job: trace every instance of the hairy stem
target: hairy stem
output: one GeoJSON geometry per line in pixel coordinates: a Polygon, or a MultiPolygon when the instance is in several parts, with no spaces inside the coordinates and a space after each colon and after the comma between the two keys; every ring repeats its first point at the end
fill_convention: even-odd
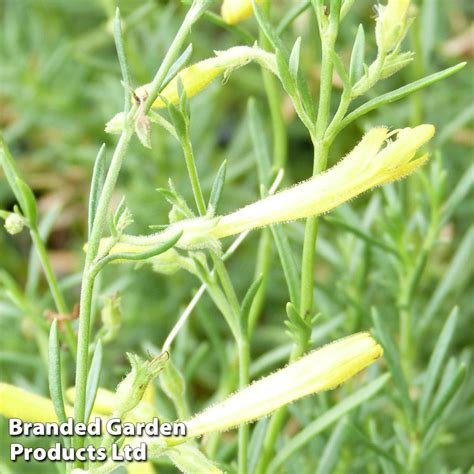
{"type": "MultiPolygon", "coordinates": [[[[134,123],[136,119],[136,108],[134,107],[128,114],[124,122],[124,128],[121,134],[111,161],[97,208],[87,249],[81,291],[79,325],[76,369],[74,415],[75,422],[83,422],[85,413],[88,367],[88,357],[90,337],[90,323],[95,273],[92,270],[98,251],[112,196],[124,158],[134,130],[134,123]]],[[[170,68],[178,56],[191,27],[204,11],[209,2],[204,0],[196,0],[189,10],[162,62],[152,82],[149,95],[144,104],[145,114],[153,103],[170,68]]],[[[84,443],[84,438],[78,436],[75,440],[75,447],[82,447],[84,443]]],[[[81,466],[80,461],[76,465],[81,466]]]]}

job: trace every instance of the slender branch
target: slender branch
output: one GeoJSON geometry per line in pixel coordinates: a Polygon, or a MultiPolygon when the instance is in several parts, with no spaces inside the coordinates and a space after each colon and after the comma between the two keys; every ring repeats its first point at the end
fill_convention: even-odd
{"type": "MultiPolygon", "coordinates": [[[[111,199],[126,152],[134,130],[134,124],[137,117],[137,108],[133,106],[124,121],[124,128],[121,134],[111,161],[97,208],[87,249],[81,292],[78,343],[76,368],[74,416],[76,422],[84,422],[86,395],[88,367],[88,358],[90,335],[90,324],[94,279],[95,275],[93,271],[94,260],[97,255],[111,199]]],[[[204,0],[196,0],[189,10],[152,82],[149,95],[144,104],[144,112],[148,111],[156,97],[169,69],[178,56],[191,27],[204,11],[209,2],[204,0]]],[[[75,440],[75,447],[82,447],[84,443],[84,438],[78,436],[75,440]]],[[[76,463],[80,467],[82,463],[76,463]]]]}
{"type": "MultiPolygon", "coordinates": [[[[68,309],[61,291],[60,291],[58,283],[53,271],[46,249],[37,228],[32,228],[30,231],[31,237],[37,252],[43,268],[57,311],[62,314],[68,314],[68,309]]],[[[75,335],[70,321],[64,320],[65,336],[68,346],[70,347],[72,356],[75,357],[76,345],[75,335]]]]}

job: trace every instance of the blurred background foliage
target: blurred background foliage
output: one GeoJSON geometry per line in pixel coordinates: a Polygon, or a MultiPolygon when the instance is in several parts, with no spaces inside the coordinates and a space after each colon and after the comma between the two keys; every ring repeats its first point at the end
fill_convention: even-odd
{"type": "MultiPolygon", "coordinates": [[[[42,216],[50,222],[48,248],[55,270],[65,288],[70,308],[77,302],[87,223],[87,198],[93,163],[98,147],[105,142],[110,155],[116,138],[104,133],[104,123],[122,108],[123,98],[111,27],[116,3],[120,6],[126,33],[126,50],[135,87],[150,80],[187,8],[177,1],[107,0],[0,0],[0,126],[15,158],[38,199],[42,216]]],[[[473,177],[473,72],[470,64],[458,74],[410,97],[373,112],[346,129],[331,149],[331,164],[344,156],[370,127],[383,124],[396,129],[425,122],[436,125],[434,160],[409,180],[368,194],[336,210],[321,224],[316,272],[316,306],[321,315],[316,325],[319,343],[372,327],[371,308],[375,306],[394,342],[399,337],[397,300],[404,274],[391,253],[338,224],[341,220],[377,240],[403,249],[411,262],[423,249],[423,242],[430,219],[429,192],[441,192],[441,168],[447,174],[443,202],[473,177]]],[[[472,354],[474,297],[472,283],[473,198],[464,192],[442,227],[415,292],[411,315],[428,323],[415,331],[410,359],[404,362],[412,399],[418,398],[434,346],[451,309],[459,305],[459,320],[449,347],[449,356],[469,363],[472,354]]],[[[221,211],[233,210],[256,199],[259,192],[246,109],[247,100],[252,95],[264,117],[269,115],[259,67],[251,64],[233,73],[224,85],[220,80],[191,100],[191,131],[204,192],[208,194],[218,168],[225,158],[229,164],[221,211]]],[[[121,293],[122,327],[106,349],[102,386],[113,389],[127,369],[125,352],[157,351],[198,285],[197,281],[182,271],[168,278],[154,273],[149,267],[112,266],[103,274],[97,297],[96,322],[105,297],[121,293]]],[[[419,13],[405,46],[418,54],[412,65],[376,87],[378,94],[472,57],[474,50],[472,1],[419,0],[419,13]]],[[[193,202],[180,146],[164,130],[153,127],[152,150],[143,149],[135,139],[125,162],[114,202],[124,195],[135,219],[132,232],[146,232],[149,225],[167,223],[168,205],[155,189],[165,187],[170,176],[181,194],[193,202]]],[[[218,398],[223,379],[235,377],[236,362],[227,327],[210,300],[204,297],[175,344],[174,362],[185,374],[191,406],[195,412],[213,397],[218,398]]],[[[47,395],[47,368],[34,340],[35,328],[0,285],[0,379],[47,395]]],[[[440,423],[433,446],[420,472],[466,472],[473,461],[474,427],[474,379],[470,372],[440,423]]],[[[283,365],[289,339],[284,330],[285,305],[288,300],[283,274],[275,252],[263,313],[252,341],[253,377],[283,365]],[[258,357],[276,349],[284,352],[268,363],[258,357]]],[[[47,288],[36,267],[29,270],[31,243],[27,232],[11,237],[1,228],[0,233],[0,268],[27,292],[39,315],[54,309],[47,288]]],[[[402,416],[392,382],[353,415],[350,422],[395,456],[405,441],[396,426],[402,416]]],[[[204,17],[192,30],[193,62],[236,44],[252,44],[258,36],[257,23],[251,18],[239,28],[224,28],[204,17]]],[[[286,186],[312,174],[312,142],[284,96],[281,104],[288,129],[288,161],[285,171],[286,186]]],[[[290,47],[298,35],[303,39],[301,65],[315,96],[318,89],[318,47],[314,15],[307,9],[282,35],[290,47]]],[[[383,472],[391,462],[351,434],[340,443],[341,457],[331,465],[338,472],[383,472]]],[[[368,0],[358,0],[342,26],[337,45],[343,61],[348,61],[359,22],[365,26],[370,59],[375,53],[373,33],[374,4],[368,0]]],[[[291,407],[292,418],[282,437],[281,443],[350,390],[355,381],[326,396],[308,398],[291,407]]],[[[240,296],[244,293],[254,272],[259,232],[250,236],[227,265],[240,296]]],[[[286,463],[287,472],[316,472],[318,461],[331,434],[329,428],[286,463]]],[[[229,433],[215,458],[228,462],[236,456],[234,438],[229,433]]],[[[15,202],[4,177],[0,173],[0,208],[10,210],[15,202]]],[[[287,226],[292,245],[300,253],[304,226],[300,221],[287,226]]],[[[272,17],[277,21],[296,0],[279,0],[272,5],[272,17]]],[[[157,389],[157,402],[173,417],[170,404],[157,389]]],[[[50,473],[46,463],[27,470],[50,473]]],[[[73,384],[73,365],[69,363],[67,385],[73,384]]],[[[2,442],[3,460],[9,446],[2,442]]],[[[271,142],[269,119],[265,125],[271,142]]]]}

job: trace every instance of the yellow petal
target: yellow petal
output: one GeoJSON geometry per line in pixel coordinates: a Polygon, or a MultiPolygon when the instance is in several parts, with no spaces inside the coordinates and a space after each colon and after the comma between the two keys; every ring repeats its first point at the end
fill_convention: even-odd
{"type": "MultiPolygon", "coordinates": [[[[58,422],[55,412],[53,404],[50,399],[27,391],[12,385],[4,383],[0,383],[0,414],[8,418],[18,418],[24,421],[33,422],[58,422]]],[[[72,408],[66,406],[66,414],[73,417],[72,408]]]]}
{"type": "MultiPolygon", "coordinates": [[[[251,0],[224,0],[221,9],[221,15],[224,20],[227,24],[233,25],[251,16],[253,12],[253,8],[251,0]]],[[[257,0],[257,4],[261,2],[261,0],[257,0]]]]}

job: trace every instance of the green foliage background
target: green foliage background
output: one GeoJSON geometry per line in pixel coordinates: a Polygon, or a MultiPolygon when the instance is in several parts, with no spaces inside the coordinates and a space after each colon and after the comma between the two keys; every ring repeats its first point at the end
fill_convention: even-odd
{"type": "MultiPolygon", "coordinates": [[[[333,164],[356,144],[366,129],[381,124],[394,128],[433,122],[437,129],[431,162],[409,180],[369,193],[329,214],[337,219],[322,219],[317,255],[315,300],[320,316],[315,326],[315,345],[358,331],[373,328],[372,307],[378,312],[382,331],[392,339],[398,356],[399,318],[397,303],[402,289],[423,247],[430,220],[430,193],[442,196],[436,210],[447,218],[429,253],[410,308],[414,330],[408,358],[398,357],[408,382],[411,400],[418,400],[430,377],[440,391],[462,361],[469,367],[462,386],[444,410],[436,415],[430,442],[422,451],[419,473],[467,472],[473,461],[474,427],[474,380],[471,370],[474,313],[472,278],[473,200],[466,190],[472,180],[473,109],[472,70],[470,64],[459,73],[409,98],[372,112],[345,130],[330,151],[333,164]],[[458,306],[457,323],[438,373],[428,372],[430,359],[450,312],[458,306]],[[406,258],[405,267],[379,243],[397,248],[406,258]],[[350,228],[361,229],[366,238],[355,235],[350,228]],[[441,173],[446,173],[443,192],[441,173]]],[[[87,223],[86,215],[88,190],[95,154],[104,141],[110,154],[116,138],[104,133],[104,123],[123,107],[122,86],[110,27],[116,2],[105,0],[71,1],[0,0],[0,126],[15,158],[38,199],[42,216],[52,221],[48,246],[56,272],[67,289],[69,307],[77,302],[87,223]]],[[[225,158],[229,164],[221,211],[231,211],[258,198],[259,192],[246,109],[247,99],[253,95],[265,120],[269,115],[259,67],[252,64],[233,73],[225,85],[218,81],[191,101],[191,132],[204,192],[207,196],[218,168],[225,158]]],[[[343,437],[330,426],[293,455],[285,465],[285,472],[399,472],[413,439],[409,435],[395,375],[383,390],[345,418],[343,437]],[[335,444],[324,467],[320,461],[330,438],[335,444]]],[[[120,291],[123,325],[114,340],[105,347],[105,368],[101,385],[112,390],[128,369],[125,352],[156,352],[199,284],[183,271],[165,278],[145,266],[132,271],[132,266],[111,266],[103,275],[98,300],[120,291]]],[[[210,300],[205,296],[176,342],[172,359],[185,375],[190,403],[194,412],[236,387],[236,360],[227,326],[210,300]]],[[[153,127],[152,151],[134,141],[123,166],[116,201],[124,194],[135,219],[132,232],[146,232],[149,225],[167,223],[168,205],[154,189],[166,186],[169,176],[189,203],[193,200],[180,147],[164,130],[153,127]]],[[[469,1],[424,0],[406,45],[418,55],[411,66],[375,87],[378,92],[392,89],[466,59],[466,51],[447,56],[445,43],[469,27],[474,11],[469,1]]],[[[141,1],[118,1],[127,24],[126,49],[135,87],[150,80],[186,10],[179,2],[141,1]]],[[[39,351],[33,323],[12,302],[8,290],[0,285],[0,380],[47,396],[47,366],[39,351]]],[[[285,365],[290,341],[284,330],[287,290],[277,255],[274,251],[265,307],[251,343],[253,378],[285,365]]],[[[27,231],[13,238],[0,228],[0,269],[24,289],[39,316],[54,307],[37,265],[29,266],[31,245],[27,231]]],[[[291,418],[279,440],[279,446],[341,399],[388,368],[385,361],[332,393],[306,399],[290,406],[291,418]]],[[[289,135],[286,186],[311,175],[312,147],[306,131],[283,100],[289,135]]],[[[193,62],[249,40],[235,29],[225,29],[203,18],[192,30],[193,62]]],[[[317,90],[319,53],[315,20],[306,12],[283,35],[290,47],[297,36],[302,36],[301,66],[315,94],[317,90]]],[[[373,2],[359,0],[345,20],[337,43],[343,59],[348,59],[359,22],[365,25],[368,43],[367,54],[374,55],[373,2]]],[[[240,297],[245,293],[254,272],[259,232],[254,232],[227,265],[240,297]]],[[[1,437],[0,472],[53,472],[48,464],[7,466],[6,419],[0,419],[1,437]]],[[[230,433],[221,443],[214,458],[231,467],[236,453],[235,437],[230,433]]],[[[303,236],[303,222],[286,225],[292,247],[300,254],[303,236]]],[[[0,174],[0,208],[11,211],[14,201],[5,179],[0,174]]],[[[173,407],[157,386],[157,404],[173,418],[173,407]]],[[[243,26],[253,39],[258,37],[256,22],[251,18],[243,26]]],[[[275,2],[273,18],[283,15],[290,1],[275,2]]],[[[73,384],[73,364],[67,360],[67,386],[73,384]]],[[[164,464],[158,472],[175,472],[172,466],[164,464]]],[[[271,143],[269,118],[264,125],[271,143]]]]}

